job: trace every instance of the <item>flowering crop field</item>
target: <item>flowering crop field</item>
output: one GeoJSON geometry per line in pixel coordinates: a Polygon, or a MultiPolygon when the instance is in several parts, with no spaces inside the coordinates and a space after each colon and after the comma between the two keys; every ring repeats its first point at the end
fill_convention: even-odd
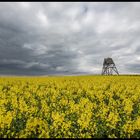
{"type": "Polygon", "coordinates": [[[58,77],[0,77],[0,138],[108,138],[140,138],[140,76],[60,76],[62,77],[56,76],[58,77]]]}

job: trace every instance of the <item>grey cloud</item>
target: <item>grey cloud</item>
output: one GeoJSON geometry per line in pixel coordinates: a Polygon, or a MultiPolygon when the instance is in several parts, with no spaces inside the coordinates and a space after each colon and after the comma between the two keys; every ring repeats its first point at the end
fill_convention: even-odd
{"type": "Polygon", "coordinates": [[[129,2],[121,3],[117,2],[115,3],[111,2],[107,3],[101,2],[102,3],[94,2],[96,3],[79,2],[75,3],[71,2],[67,3],[63,2],[56,3],[54,2],[31,2],[27,3],[21,2],[7,3],[1,2],[0,5],[0,74],[29,75],[63,74],[100,73],[101,71],[104,57],[112,57],[114,60],[118,68],[120,73],[140,73],[140,68],[139,62],[140,46],[139,40],[140,32],[140,17],[139,13],[140,7],[140,3],[129,2]]]}
{"type": "Polygon", "coordinates": [[[139,75],[140,69],[140,63],[136,63],[134,64],[129,64],[128,66],[128,63],[125,67],[128,71],[130,73],[138,73],[139,75]]]}

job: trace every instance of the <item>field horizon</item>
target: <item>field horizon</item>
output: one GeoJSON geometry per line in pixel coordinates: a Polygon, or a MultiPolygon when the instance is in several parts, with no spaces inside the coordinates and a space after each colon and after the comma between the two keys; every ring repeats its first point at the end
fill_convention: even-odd
{"type": "Polygon", "coordinates": [[[0,75],[0,77],[56,77],[54,76],[59,77],[75,76],[73,77],[78,76],[76,77],[81,76],[140,76],[140,74],[121,74],[117,75],[117,74],[112,75],[108,75],[94,74],[81,74],[77,75],[73,74],[69,75],[71,74],[63,74],[65,75],[61,74],[63,75],[57,74],[53,74],[55,75],[0,75]]]}

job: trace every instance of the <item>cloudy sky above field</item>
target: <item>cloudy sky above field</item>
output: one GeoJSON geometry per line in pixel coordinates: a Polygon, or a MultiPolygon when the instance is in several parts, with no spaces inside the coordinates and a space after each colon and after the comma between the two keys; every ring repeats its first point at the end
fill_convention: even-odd
{"type": "Polygon", "coordinates": [[[127,2],[123,3],[113,2],[68,2],[45,2],[41,3],[37,2],[5,2],[0,2],[0,75],[36,75],[59,74],[80,74],[84,73],[89,74],[101,74],[103,59],[107,57],[112,57],[120,73],[140,73],[140,3],[134,2],[127,2]]]}

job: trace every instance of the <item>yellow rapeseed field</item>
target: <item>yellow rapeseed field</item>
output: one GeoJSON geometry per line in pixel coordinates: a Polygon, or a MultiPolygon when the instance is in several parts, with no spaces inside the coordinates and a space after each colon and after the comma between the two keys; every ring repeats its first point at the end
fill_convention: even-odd
{"type": "Polygon", "coordinates": [[[140,76],[62,76],[60,77],[1,77],[0,80],[0,138],[93,138],[140,138],[140,76]]]}

